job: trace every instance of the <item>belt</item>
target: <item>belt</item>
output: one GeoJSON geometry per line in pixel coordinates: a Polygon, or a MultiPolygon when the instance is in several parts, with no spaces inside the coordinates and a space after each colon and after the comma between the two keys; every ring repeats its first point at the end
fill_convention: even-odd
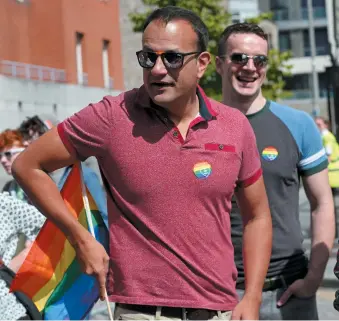
{"type": "MultiPolygon", "coordinates": [[[[299,279],[303,279],[306,275],[307,274],[307,270],[291,276],[284,276],[282,275],[270,278],[266,278],[264,282],[263,289],[264,293],[266,291],[272,291],[281,288],[286,288],[290,285],[295,281],[299,279]]],[[[243,279],[239,279],[241,280],[237,281],[236,288],[238,289],[245,290],[245,282],[243,279]]]]}
{"type": "MultiPolygon", "coordinates": [[[[212,319],[213,317],[218,315],[218,312],[214,310],[202,309],[185,308],[175,307],[161,307],[161,316],[190,320],[205,320],[212,319]],[[184,311],[186,311],[184,316],[184,311]]],[[[155,315],[157,310],[157,306],[138,305],[126,304],[119,304],[118,305],[123,308],[126,309],[139,312],[141,313],[155,315]]]]}

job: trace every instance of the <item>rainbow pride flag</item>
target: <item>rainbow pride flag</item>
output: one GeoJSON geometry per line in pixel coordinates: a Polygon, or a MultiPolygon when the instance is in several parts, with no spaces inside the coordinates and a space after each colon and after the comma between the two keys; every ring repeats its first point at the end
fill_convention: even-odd
{"type": "MultiPolygon", "coordinates": [[[[64,235],[51,221],[47,220],[38,235],[26,259],[20,268],[11,286],[11,291],[19,291],[23,292],[32,299],[38,309],[42,314],[44,320],[76,320],[85,319],[93,306],[99,298],[99,287],[96,279],[81,272],[80,265],[76,259],[75,251],[64,235]]],[[[81,180],[81,173],[78,164],[73,166],[61,190],[61,194],[70,212],[88,229],[87,219],[82,197],[81,180]]],[[[95,235],[97,240],[108,250],[108,232],[91,194],[90,194],[87,188],[87,194],[91,212],[95,235]]]]}

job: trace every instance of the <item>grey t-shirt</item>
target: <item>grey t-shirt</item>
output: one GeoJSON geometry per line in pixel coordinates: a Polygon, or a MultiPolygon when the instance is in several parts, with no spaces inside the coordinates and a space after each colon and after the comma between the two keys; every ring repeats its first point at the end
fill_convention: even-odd
{"type": "MultiPolygon", "coordinates": [[[[295,274],[306,268],[308,263],[302,246],[303,238],[299,218],[299,196],[300,176],[312,175],[325,169],[328,164],[326,155],[322,145],[320,134],[313,120],[309,115],[302,111],[268,101],[262,110],[248,117],[256,135],[258,148],[262,163],[264,180],[269,201],[273,224],[273,246],[270,264],[267,277],[282,275],[286,276],[295,274]]],[[[244,269],[242,257],[242,219],[237,205],[234,201],[231,216],[232,237],[235,253],[235,258],[239,278],[244,277],[244,269]]]]}

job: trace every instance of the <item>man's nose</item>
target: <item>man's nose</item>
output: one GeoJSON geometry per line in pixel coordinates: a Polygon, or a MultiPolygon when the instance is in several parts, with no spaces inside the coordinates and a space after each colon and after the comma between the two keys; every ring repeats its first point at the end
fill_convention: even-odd
{"type": "Polygon", "coordinates": [[[158,56],[154,66],[153,67],[151,71],[153,75],[163,75],[167,74],[167,70],[160,56],[158,56]]]}
{"type": "Polygon", "coordinates": [[[253,59],[254,58],[249,58],[247,62],[244,66],[243,68],[248,70],[255,71],[256,69],[253,59]]]}

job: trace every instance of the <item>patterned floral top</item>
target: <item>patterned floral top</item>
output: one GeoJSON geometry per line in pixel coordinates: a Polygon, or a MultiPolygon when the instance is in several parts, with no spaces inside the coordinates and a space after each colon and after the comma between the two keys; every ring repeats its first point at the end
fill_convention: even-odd
{"type": "MultiPolygon", "coordinates": [[[[33,206],[26,203],[6,193],[0,193],[0,256],[7,266],[15,254],[19,240],[20,234],[25,235],[29,240],[33,241],[41,228],[45,221],[45,217],[33,206]]],[[[26,315],[26,310],[16,299],[15,294],[10,294],[8,288],[3,280],[0,280],[0,320],[16,320],[26,315]]]]}

